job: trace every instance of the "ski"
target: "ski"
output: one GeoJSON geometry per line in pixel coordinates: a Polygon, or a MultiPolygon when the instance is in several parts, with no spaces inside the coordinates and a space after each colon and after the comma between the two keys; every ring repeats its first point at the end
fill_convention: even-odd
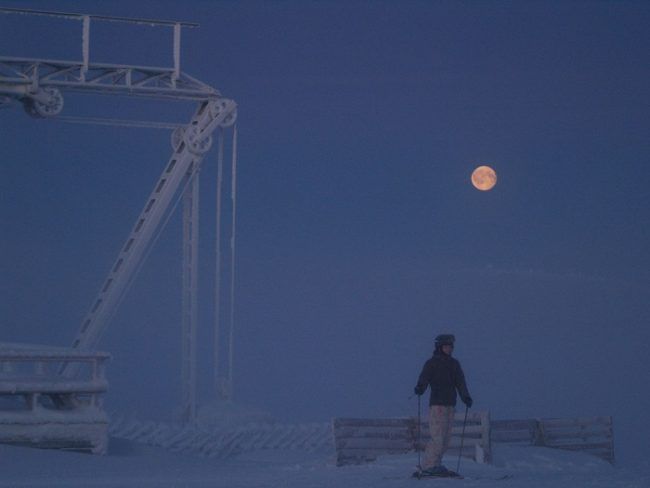
{"type": "Polygon", "coordinates": [[[499,476],[497,477],[485,476],[469,477],[465,479],[474,480],[491,480],[495,481],[506,480],[514,478],[514,476],[510,474],[506,474],[506,475],[499,476]]]}
{"type": "Polygon", "coordinates": [[[412,478],[419,479],[429,479],[436,478],[441,479],[439,478],[452,479],[464,479],[463,476],[453,471],[448,471],[442,472],[438,474],[431,474],[420,471],[417,471],[412,474],[412,478]]]}
{"type": "MultiPolygon", "coordinates": [[[[454,479],[474,481],[484,481],[488,480],[493,481],[497,481],[513,479],[514,477],[513,475],[509,474],[494,477],[492,476],[464,476],[459,474],[456,476],[431,476],[433,475],[416,476],[417,472],[410,476],[410,479],[420,480],[437,479],[454,479]]],[[[392,480],[405,479],[405,476],[384,476],[383,479],[392,480]]]]}

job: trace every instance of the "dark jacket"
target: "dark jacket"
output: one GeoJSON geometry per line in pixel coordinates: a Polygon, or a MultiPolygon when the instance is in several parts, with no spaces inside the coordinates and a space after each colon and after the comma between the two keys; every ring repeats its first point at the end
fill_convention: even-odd
{"type": "Polygon", "coordinates": [[[445,354],[441,350],[436,350],[433,355],[424,365],[418,380],[417,386],[422,392],[426,390],[427,386],[431,388],[429,405],[436,405],[455,406],[457,399],[456,389],[463,400],[470,398],[461,366],[458,360],[445,354]]]}

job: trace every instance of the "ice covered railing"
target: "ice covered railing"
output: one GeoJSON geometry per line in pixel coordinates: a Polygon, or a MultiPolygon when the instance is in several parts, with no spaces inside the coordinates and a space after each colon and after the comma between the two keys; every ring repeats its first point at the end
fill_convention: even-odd
{"type": "Polygon", "coordinates": [[[174,452],[183,452],[211,458],[223,459],[233,457],[244,453],[265,450],[298,450],[307,452],[330,451],[332,447],[332,436],[330,423],[290,424],[252,424],[228,427],[210,427],[198,425],[187,425],[137,420],[118,416],[111,424],[110,433],[112,437],[164,448],[174,452]]]}
{"type": "Polygon", "coordinates": [[[46,448],[85,450],[101,454],[106,453],[108,420],[102,405],[103,395],[108,389],[104,366],[110,355],[102,352],[88,352],[64,348],[10,343],[0,343],[0,442],[46,448]],[[58,374],[69,364],[78,365],[78,374],[72,379],[58,374]]]}
{"type": "Polygon", "coordinates": [[[183,452],[206,457],[224,459],[255,451],[273,450],[333,453],[333,447],[331,427],[328,423],[313,423],[287,424],[275,421],[269,413],[257,408],[229,402],[204,403],[199,409],[196,421],[192,423],[156,422],[139,420],[131,416],[125,417],[118,414],[112,414],[109,432],[112,437],[164,448],[176,452],[183,452]]]}

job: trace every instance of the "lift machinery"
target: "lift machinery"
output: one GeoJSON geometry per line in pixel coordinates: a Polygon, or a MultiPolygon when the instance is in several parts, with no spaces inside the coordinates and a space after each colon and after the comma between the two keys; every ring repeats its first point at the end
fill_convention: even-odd
{"type": "MultiPolygon", "coordinates": [[[[21,58],[0,56],[0,107],[20,103],[30,115],[39,118],[57,118],[64,121],[166,128],[174,128],[171,137],[172,153],[88,311],[72,344],[72,348],[83,351],[94,351],[113,316],[180,195],[183,203],[182,342],[182,419],[193,422],[197,412],[197,358],[196,341],[197,329],[199,194],[199,171],[206,154],[212,146],[213,136],[218,134],[217,230],[216,304],[214,362],[214,382],[218,399],[230,400],[232,396],[232,360],[234,312],[235,203],[237,146],[237,104],[232,100],[224,97],[215,89],[181,71],[181,33],[183,29],[199,27],[194,23],[9,8],[0,8],[0,14],[45,16],[69,19],[81,23],[81,61],[21,58]],[[90,25],[96,22],[114,22],[167,27],[173,30],[173,68],[95,63],[90,60],[90,25]],[[64,93],[69,91],[121,96],[154,98],[161,101],[178,100],[196,101],[197,107],[189,123],[179,126],[150,121],[134,121],[93,118],[63,117],[64,93]],[[232,165],[231,172],[232,204],[230,308],[229,319],[225,332],[221,330],[221,260],[221,208],[225,130],[232,132],[232,165]],[[222,349],[226,355],[226,360],[220,356],[222,349]]],[[[58,373],[72,378],[76,372],[71,363],[58,373]]]]}

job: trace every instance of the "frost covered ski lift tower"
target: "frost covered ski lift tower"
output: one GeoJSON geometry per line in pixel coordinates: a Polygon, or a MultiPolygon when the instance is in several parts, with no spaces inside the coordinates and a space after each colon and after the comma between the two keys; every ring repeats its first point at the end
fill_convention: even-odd
{"type": "MultiPolygon", "coordinates": [[[[234,315],[235,204],[237,145],[237,103],[222,96],[219,91],[181,71],[181,34],[184,29],[199,27],[194,23],[8,8],[0,8],[0,15],[33,15],[63,18],[81,23],[81,61],[21,58],[0,56],[0,108],[19,102],[30,115],[39,118],[56,118],[67,122],[121,125],[173,129],[171,137],[172,153],[127,238],[82,322],[78,333],[72,344],[72,349],[83,352],[95,351],[102,335],[176,203],[181,197],[183,202],[182,331],[182,418],[186,421],[194,421],[197,411],[197,331],[199,188],[199,171],[203,160],[212,145],[213,133],[218,136],[216,280],[215,305],[214,383],[218,400],[230,400],[232,395],[232,356],[234,315]],[[96,22],[117,22],[172,29],[173,68],[119,64],[104,64],[91,61],[91,24],[96,22]],[[65,92],[81,92],[104,95],[153,98],[161,101],[182,100],[196,101],[198,106],[190,122],[180,126],[151,121],[136,121],[96,118],[67,117],[63,114],[65,92]],[[222,181],[224,177],[224,139],[227,131],[231,133],[232,164],[230,169],[232,210],[230,237],[230,289],[229,320],[222,332],[220,316],[226,315],[221,306],[221,286],[222,264],[221,247],[222,181]]],[[[62,363],[58,373],[63,378],[75,378],[78,366],[73,362],[62,363]]]]}

